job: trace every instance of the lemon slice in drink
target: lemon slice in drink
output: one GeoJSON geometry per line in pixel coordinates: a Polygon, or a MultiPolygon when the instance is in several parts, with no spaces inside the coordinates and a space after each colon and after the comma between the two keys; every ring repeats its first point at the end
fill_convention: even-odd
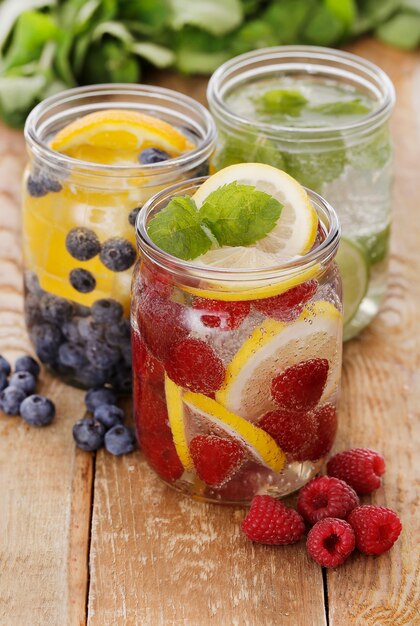
{"type": "Polygon", "coordinates": [[[167,152],[172,157],[191,150],[195,147],[180,131],[158,118],[134,111],[114,109],[110,109],[103,111],[98,111],[79,118],[65,127],[56,134],[49,144],[51,148],[72,157],[103,164],[138,163],[137,156],[140,151],[149,147],[159,148],[167,152]]]}
{"type": "MultiPolygon", "coordinates": [[[[222,186],[234,182],[245,185],[249,185],[272,196],[283,205],[283,209],[275,227],[271,232],[252,246],[247,246],[252,256],[254,247],[262,252],[276,254],[277,264],[282,260],[305,254],[310,250],[316,239],[318,220],[317,214],[304,188],[294,179],[283,171],[269,165],[258,163],[234,164],[221,170],[209,178],[197,191],[193,197],[198,209],[202,206],[209,195],[222,186]]],[[[205,254],[200,258],[205,263],[205,254]]]]}
{"type": "Polygon", "coordinates": [[[271,395],[271,384],[274,377],[289,367],[312,358],[326,358],[329,363],[328,376],[320,403],[324,403],[335,391],[340,376],[342,349],[342,328],[341,313],[328,301],[318,301],[307,306],[294,323],[288,324],[271,319],[264,320],[244,343],[235,355],[227,368],[224,385],[216,394],[216,400],[230,411],[252,421],[256,421],[261,415],[275,408],[271,395]]]}
{"type": "Polygon", "coordinates": [[[271,469],[277,472],[283,468],[286,458],[283,452],[271,436],[261,429],[250,422],[231,412],[214,400],[202,394],[187,391],[183,396],[183,400],[186,405],[193,413],[203,417],[206,421],[225,432],[232,437],[240,441],[244,446],[256,460],[271,469]]]}
{"type": "Polygon", "coordinates": [[[360,246],[346,238],[342,238],[339,247],[336,257],[336,261],[339,268],[343,283],[343,304],[344,324],[349,323],[357,312],[360,304],[366,294],[369,281],[369,264],[366,253],[360,246]]]}
{"type": "Polygon", "coordinates": [[[177,385],[165,374],[165,392],[168,414],[169,422],[172,433],[174,444],[179,458],[185,469],[193,469],[193,462],[190,455],[185,430],[183,396],[182,388],[177,385]]]}

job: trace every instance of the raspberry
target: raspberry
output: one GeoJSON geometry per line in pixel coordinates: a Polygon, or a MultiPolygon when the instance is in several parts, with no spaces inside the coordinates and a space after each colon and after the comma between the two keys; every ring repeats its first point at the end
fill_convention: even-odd
{"type": "Polygon", "coordinates": [[[389,550],[398,538],[402,529],[402,525],[400,520],[396,513],[390,509],[385,507],[370,505],[363,505],[354,509],[349,516],[348,520],[354,531],[356,538],[356,545],[360,552],[370,555],[378,555],[389,550]]]}
{"type": "Polygon", "coordinates": [[[223,384],[225,377],[225,368],[222,361],[208,344],[200,340],[192,338],[188,338],[179,342],[173,346],[165,363],[165,367],[168,375],[174,382],[182,387],[186,388],[198,393],[209,394],[218,390],[223,384]]]}
{"type": "Polygon", "coordinates": [[[139,298],[138,319],[139,328],[142,336],[149,349],[155,357],[162,361],[166,358],[173,344],[187,336],[188,332],[184,322],[184,310],[182,305],[169,299],[157,289],[153,287],[148,287],[142,291],[139,298]]]}
{"type": "Polygon", "coordinates": [[[326,382],[329,368],[329,364],[327,359],[316,358],[301,362],[290,367],[273,379],[271,387],[271,393],[274,400],[279,407],[294,411],[307,411],[315,407],[321,398],[326,382]]]}
{"type": "Polygon", "coordinates": [[[137,371],[143,377],[152,382],[163,380],[164,374],[163,364],[150,353],[138,333],[132,333],[132,354],[133,370],[137,371]]]}
{"type": "Polygon", "coordinates": [[[365,448],[355,448],[335,454],[328,462],[327,467],[327,472],[329,476],[333,476],[347,482],[358,494],[368,494],[379,488],[381,484],[381,477],[385,471],[385,462],[382,456],[375,451],[365,448]]]}
{"type": "Polygon", "coordinates": [[[334,441],[337,429],[337,416],[335,407],[330,404],[326,404],[313,412],[312,415],[314,420],[317,424],[316,435],[310,447],[306,452],[306,458],[309,460],[317,460],[325,456],[330,450],[334,441]]]}
{"type": "Polygon", "coordinates": [[[323,567],[335,567],[342,564],[354,550],[355,544],[355,535],[353,530],[349,523],[341,519],[327,517],[317,522],[308,533],[307,542],[307,551],[312,558],[323,567]]]}
{"type": "Polygon", "coordinates": [[[310,523],[314,524],[320,520],[329,517],[334,517],[346,519],[350,512],[359,504],[359,499],[355,491],[348,485],[344,481],[326,476],[322,476],[313,479],[302,488],[299,494],[297,502],[297,508],[300,514],[310,523]]]}
{"type": "Polygon", "coordinates": [[[306,302],[310,300],[316,292],[318,285],[317,280],[310,280],[295,287],[279,295],[269,298],[258,300],[253,303],[256,309],[265,315],[284,322],[290,322],[297,318],[302,311],[306,302]]]}
{"type": "Polygon", "coordinates": [[[168,438],[166,434],[149,434],[144,433],[140,438],[140,445],[148,462],[160,477],[167,481],[172,482],[180,478],[184,471],[182,464],[177,454],[172,438],[168,438]]]}
{"type": "Polygon", "coordinates": [[[192,302],[193,308],[202,312],[200,319],[204,326],[212,328],[218,328],[221,330],[234,330],[240,326],[249,313],[250,309],[250,303],[245,301],[243,302],[227,302],[197,297],[195,297],[192,302]]]}
{"type": "Polygon", "coordinates": [[[245,452],[239,443],[232,439],[223,439],[214,435],[198,435],[191,440],[190,445],[190,453],[194,463],[195,468],[199,477],[207,484],[214,487],[220,487],[225,483],[234,475],[241,465],[245,457],[245,452]]]}
{"type": "Polygon", "coordinates": [[[300,540],[305,531],[305,525],[303,520],[297,511],[287,507],[281,502],[268,495],[258,495],[253,498],[249,512],[241,524],[241,529],[248,538],[255,542],[271,545],[280,545],[293,544],[300,540]]]}
{"type": "Polygon", "coordinates": [[[290,460],[302,461],[308,458],[306,452],[311,441],[315,437],[317,425],[313,418],[311,413],[290,412],[283,409],[279,409],[265,414],[259,421],[258,426],[270,434],[280,447],[287,455],[290,460]]]}
{"type": "Polygon", "coordinates": [[[172,434],[170,429],[168,415],[165,401],[159,396],[155,387],[147,383],[143,382],[141,386],[140,396],[137,405],[139,412],[137,416],[137,427],[141,436],[144,433],[152,433],[158,435],[166,436],[167,438],[172,439],[172,434]]]}

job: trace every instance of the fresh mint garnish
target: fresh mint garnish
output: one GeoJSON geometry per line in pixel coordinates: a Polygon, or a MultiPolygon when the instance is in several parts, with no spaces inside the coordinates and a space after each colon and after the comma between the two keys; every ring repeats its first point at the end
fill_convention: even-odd
{"type": "Polygon", "coordinates": [[[173,198],[164,209],[163,209],[149,222],[147,230],[148,234],[152,240],[158,247],[172,255],[185,260],[191,260],[205,253],[211,248],[212,242],[201,226],[197,209],[194,201],[188,196],[173,198]]]}
{"type": "Polygon", "coordinates": [[[200,220],[213,234],[220,246],[226,245],[231,246],[246,246],[254,243],[268,234],[275,226],[280,216],[282,209],[282,204],[265,192],[257,190],[253,186],[240,184],[233,182],[222,186],[207,197],[199,212],[200,220]]]}
{"type": "Polygon", "coordinates": [[[355,98],[355,99],[347,101],[329,102],[309,107],[310,111],[324,115],[333,116],[358,115],[362,115],[370,112],[371,109],[366,105],[362,103],[360,98],[355,98]]]}
{"type": "Polygon", "coordinates": [[[308,101],[298,90],[275,89],[265,92],[260,99],[261,105],[265,112],[270,113],[277,113],[293,117],[299,116],[303,107],[307,105],[308,101]]]}
{"type": "Polygon", "coordinates": [[[213,159],[213,164],[216,170],[222,169],[230,165],[247,162],[258,163],[265,163],[270,164],[279,169],[284,169],[284,160],[282,155],[275,143],[262,135],[259,135],[256,128],[255,132],[244,132],[239,136],[235,134],[219,132],[219,147],[213,159]]]}

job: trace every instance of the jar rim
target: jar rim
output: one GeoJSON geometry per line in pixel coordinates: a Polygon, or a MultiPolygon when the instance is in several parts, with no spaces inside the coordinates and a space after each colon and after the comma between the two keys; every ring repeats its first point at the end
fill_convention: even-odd
{"type": "MultiPolygon", "coordinates": [[[[175,168],[187,169],[201,163],[211,156],[216,141],[216,129],[214,121],[206,107],[189,96],[167,88],[150,85],[122,83],[104,83],[67,89],[48,97],[34,107],[27,117],[24,129],[24,134],[27,144],[36,155],[46,160],[50,165],[68,170],[72,168],[98,175],[132,177],[138,177],[154,175],[165,175],[175,168]],[[203,130],[203,137],[199,139],[195,149],[168,160],[157,163],[137,165],[128,164],[116,165],[106,165],[74,158],[59,152],[50,148],[40,134],[45,128],[46,121],[42,119],[57,108],[63,106],[62,113],[71,109],[78,99],[102,95],[106,96],[157,97],[162,103],[154,109],[173,111],[170,107],[171,101],[179,103],[184,106],[186,115],[198,114],[203,130]]],[[[116,106],[112,106],[112,102],[104,101],[98,109],[121,108],[121,103],[115,102],[116,106]]],[[[139,107],[133,104],[124,108],[135,110],[139,107]]],[[[59,117],[59,111],[55,118],[59,117]]]]}
{"type": "Polygon", "coordinates": [[[144,204],[137,217],[135,227],[137,244],[140,251],[155,264],[172,273],[189,273],[204,280],[219,280],[223,282],[235,282],[242,280],[248,282],[259,282],[265,280],[277,280],[292,275],[300,274],[319,263],[327,263],[333,259],[337,251],[341,233],[341,229],[337,214],[331,205],[319,194],[305,187],[304,188],[316,210],[319,218],[324,217],[328,222],[328,228],[327,235],[319,246],[305,254],[274,266],[255,269],[239,268],[224,268],[205,266],[178,258],[162,250],[152,241],[147,232],[147,224],[148,218],[157,204],[171,199],[176,196],[183,195],[181,191],[195,190],[210,177],[204,176],[180,182],[169,187],[155,194],[144,204]]]}
{"type": "Polygon", "coordinates": [[[255,127],[267,137],[276,138],[282,134],[306,140],[330,139],[336,133],[359,133],[378,125],[389,118],[395,103],[395,89],[389,76],[377,65],[350,52],[323,47],[306,45],[298,46],[280,46],[263,48],[239,55],[219,66],[208,81],[207,98],[212,111],[223,117],[227,124],[239,128],[255,131],[255,127]],[[322,69],[336,75],[345,73],[347,77],[357,77],[356,71],[363,73],[363,80],[382,92],[377,108],[351,123],[345,123],[327,127],[296,127],[259,122],[235,113],[225,102],[224,93],[231,84],[234,75],[239,77],[245,75],[251,62],[268,63],[255,69],[255,77],[268,69],[280,71],[288,60],[309,76],[315,76],[318,72],[310,67],[318,62],[324,62],[322,69]],[[332,63],[338,63],[342,67],[334,68],[332,63]]]}

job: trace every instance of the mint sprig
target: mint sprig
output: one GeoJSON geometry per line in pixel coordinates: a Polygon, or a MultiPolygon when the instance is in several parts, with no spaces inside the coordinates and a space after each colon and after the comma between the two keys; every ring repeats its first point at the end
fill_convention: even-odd
{"type": "Polygon", "coordinates": [[[370,112],[371,108],[362,103],[360,98],[357,98],[347,101],[329,102],[309,107],[309,110],[324,115],[338,116],[351,115],[363,115],[370,112]]]}
{"type": "Polygon", "coordinates": [[[199,213],[201,221],[212,233],[217,240],[220,246],[226,245],[231,246],[249,246],[264,237],[274,228],[280,216],[282,209],[282,204],[265,192],[257,190],[253,186],[240,184],[233,182],[222,186],[207,197],[201,208],[199,213]]]}
{"type": "Polygon", "coordinates": [[[209,194],[199,211],[192,197],[187,196],[174,198],[148,224],[148,233],[153,242],[161,249],[179,258],[186,260],[194,259],[208,251],[216,241],[220,246],[248,246],[266,236],[276,225],[282,210],[282,204],[267,193],[257,190],[252,185],[243,185],[233,182],[222,186],[209,194]]]}
{"type": "Polygon", "coordinates": [[[302,108],[308,104],[308,100],[298,90],[275,89],[265,92],[262,96],[260,100],[261,105],[265,112],[282,114],[287,116],[296,117],[300,115],[302,108]]]}
{"type": "Polygon", "coordinates": [[[188,196],[176,197],[171,200],[166,207],[159,212],[149,223],[147,228],[148,234],[152,240],[158,247],[172,255],[185,260],[190,260],[195,258],[208,251],[212,244],[211,240],[202,228],[200,224],[197,208],[194,201],[188,196]]]}

